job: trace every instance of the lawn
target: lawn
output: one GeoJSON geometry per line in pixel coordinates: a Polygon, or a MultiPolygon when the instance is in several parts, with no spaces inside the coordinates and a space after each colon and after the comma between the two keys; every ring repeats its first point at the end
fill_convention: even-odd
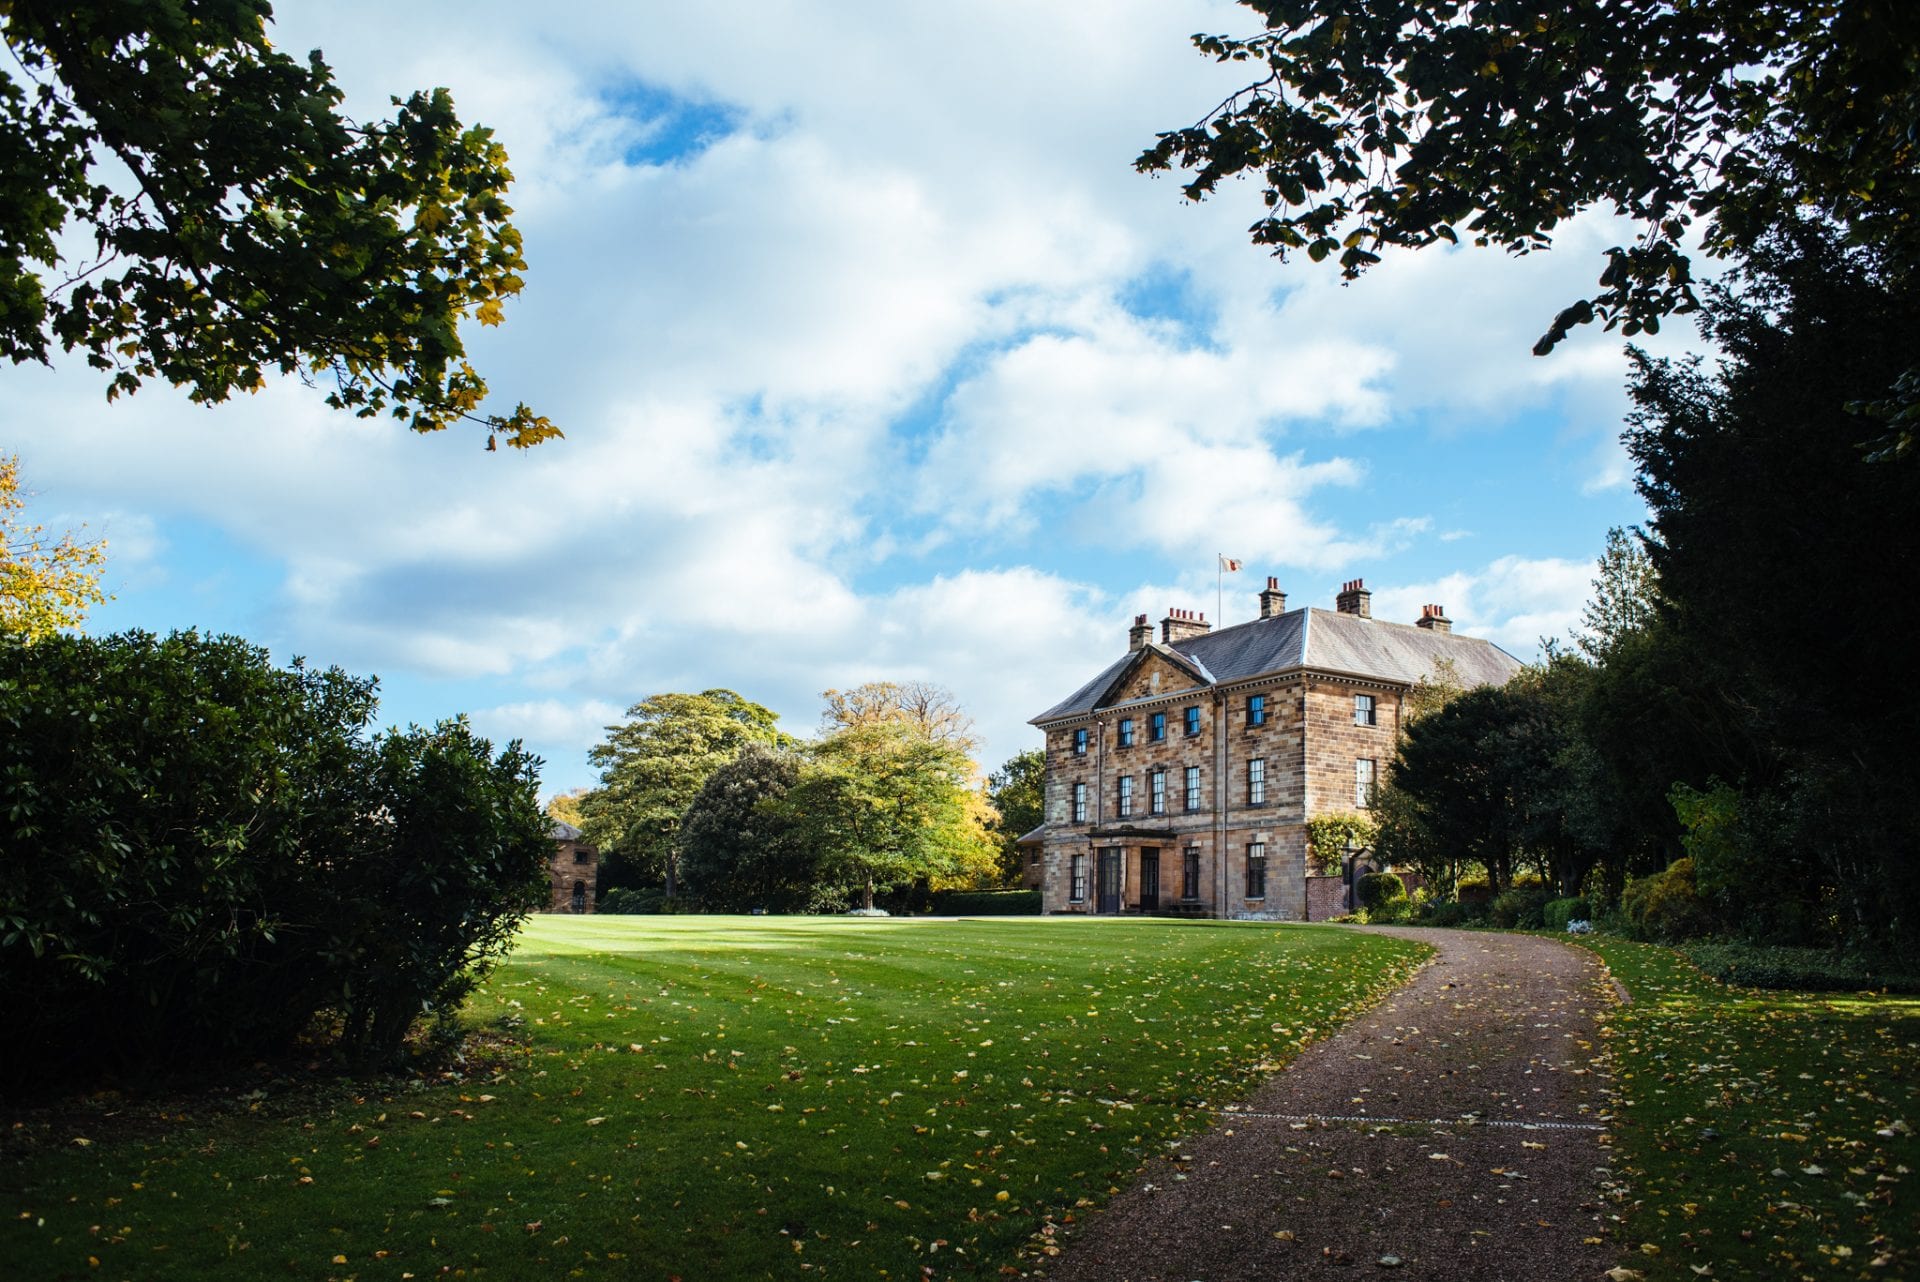
{"type": "Polygon", "coordinates": [[[1425,951],[1419,945],[1325,928],[1247,924],[1007,919],[989,922],[634,917],[537,919],[469,1011],[477,1025],[511,1020],[519,1042],[494,1069],[451,1084],[394,1084],[275,1117],[198,1111],[52,1137],[0,1171],[0,1258],[18,1278],[681,1278],[990,1276],[1048,1246],[1051,1228],[1118,1189],[1147,1157],[1396,983],[1425,951]]]}
{"type": "Polygon", "coordinates": [[[1653,1279],[1722,1278],[1838,1279],[1911,1277],[1920,1274],[1920,1197],[1912,1173],[1920,1163],[1912,1128],[1920,1125],[1920,999],[1862,994],[1800,993],[1732,988],[1703,975],[1670,949],[1609,939],[1581,940],[1600,954],[1634,999],[1610,1018],[1607,1031],[1621,1106],[1615,1172],[1625,1183],[1629,1206],[1622,1238],[1637,1248],[1627,1267],[1653,1279]]]}

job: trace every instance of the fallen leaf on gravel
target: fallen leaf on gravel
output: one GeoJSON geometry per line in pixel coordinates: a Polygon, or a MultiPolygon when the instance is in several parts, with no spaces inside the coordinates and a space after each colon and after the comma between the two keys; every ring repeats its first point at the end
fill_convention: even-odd
{"type": "Polygon", "coordinates": [[[1526,1149],[1541,1150],[1545,1150],[1548,1146],[1544,1143],[1529,1141],[1522,1141],[1522,1147],[1526,1149]]]}
{"type": "Polygon", "coordinates": [[[1450,1155],[1443,1153],[1431,1153],[1427,1155],[1429,1160],[1444,1161],[1451,1160],[1450,1155]]]}
{"type": "Polygon", "coordinates": [[[1388,1254],[1381,1257],[1376,1261],[1377,1265],[1384,1268],[1399,1268],[1403,1262],[1401,1258],[1396,1255],[1388,1254]]]}
{"type": "Polygon", "coordinates": [[[1645,1275],[1641,1271],[1628,1269],[1623,1267],[1616,1267],[1607,1271],[1604,1276],[1612,1282],[1642,1282],[1645,1275]]]}
{"type": "Polygon", "coordinates": [[[1293,1231],[1289,1230],[1280,1230],[1274,1232],[1273,1237],[1282,1241],[1295,1241],[1295,1235],[1293,1231]]]}

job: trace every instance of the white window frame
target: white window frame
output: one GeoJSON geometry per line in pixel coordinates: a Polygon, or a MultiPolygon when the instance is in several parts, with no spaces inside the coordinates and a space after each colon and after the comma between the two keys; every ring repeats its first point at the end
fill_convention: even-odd
{"type": "Polygon", "coordinates": [[[1253,806],[1266,804],[1265,758],[1250,758],[1247,763],[1247,804],[1253,806]]]}

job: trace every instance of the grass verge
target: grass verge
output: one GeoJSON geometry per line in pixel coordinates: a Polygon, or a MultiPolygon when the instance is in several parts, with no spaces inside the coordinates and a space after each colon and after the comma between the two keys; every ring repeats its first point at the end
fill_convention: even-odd
{"type": "Polygon", "coordinates": [[[1147,1157],[1398,982],[1425,951],[1403,941],[1311,927],[1010,919],[993,923],[724,918],[539,918],[472,1007],[476,1021],[515,1020],[527,1040],[518,1055],[482,1082],[346,1097],[307,1116],[177,1119],[156,1133],[61,1137],[0,1169],[0,1254],[13,1276],[38,1278],[684,1278],[989,1276],[1050,1244],[1050,1227],[1115,1191],[1147,1157]]]}
{"type": "Polygon", "coordinates": [[[1911,1128],[1920,1125],[1920,999],[1869,994],[1765,992],[1729,987],[1701,973],[1671,949],[1602,937],[1570,939],[1599,953],[1633,998],[1609,1018],[1606,1030],[1620,1106],[1614,1148],[1629,1199],[1622,1239],[1639,1246],[1626,1267],[1650,1279],[1737,1278],[1840,1279],[1908,1277],[1920,1271],[1920,1200],[1911,1180],[1920,1160],[1911,1128]]]}

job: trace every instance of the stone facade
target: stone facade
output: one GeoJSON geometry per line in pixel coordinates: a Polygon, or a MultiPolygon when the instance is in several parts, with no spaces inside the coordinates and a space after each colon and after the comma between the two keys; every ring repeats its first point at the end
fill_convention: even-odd
{"type": "Polygon", "coordinates": [[[1157,912],[1244,919],[1309,919],[1305,824],[1314,815],[1365,808],[1369,783],[1381,777],[1393,753],[1407,690],[1441,657],[1467,682],[1502,680],[1520,665],[1486,642],[1434,628],[1371,620],[1368,595],[1358,580],[1344,586],[1337,623],[1325,610],[1284,611],[1285,596],[1269,578],[1258,620],[1216,632],[1192,611],[1169,611],[1156,642],[1144,615],[1134,620],[1128,654],[1059,706],[1033,720],[1046,734],[1045,824],[1025,839],[1042,850],[1036,878],[1049,913],[1157,912]]]}
{"type": "Polygon", "coordinates": [[[593,913],[597,900],[598,853],[596,849],[585,842],[579,829],[561,822],[554,822],[552,829],[555,849],[549,859],[550,901],[545,911],[560,913],[593,913]]]}

